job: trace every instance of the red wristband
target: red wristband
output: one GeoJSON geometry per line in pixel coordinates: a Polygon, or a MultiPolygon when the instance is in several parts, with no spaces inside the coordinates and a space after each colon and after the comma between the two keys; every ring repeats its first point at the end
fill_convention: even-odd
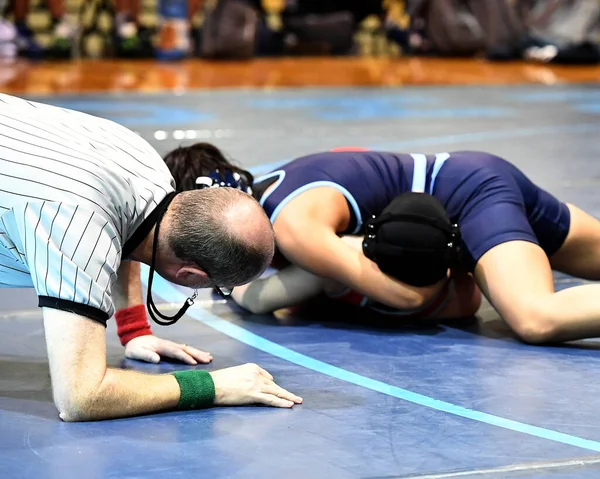
{"type": "Polygon", "coordinates": [[[146,315],[146,309],[144,303],[119,310],[115,314],[120,342],[124,346],[131,340],[137,337],[147,335],[153,335],[146,315]]]}

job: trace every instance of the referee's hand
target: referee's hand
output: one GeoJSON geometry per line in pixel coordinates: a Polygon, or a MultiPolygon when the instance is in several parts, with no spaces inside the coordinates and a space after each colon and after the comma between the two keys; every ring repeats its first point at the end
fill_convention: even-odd
{"type": "Polygon", "coordinates": [[[273,376],[257,365],[251,363],[211,372],[215,387],[216,394],[215,401],[215,406],[237,406],[255,404],[261,404],[284,408],[290,408],[295,404],[302,404],[302,398],[278,386],[273,380],[273,376]]]}
{"type": "Polygon", "coordinates": [[[186,344],[182,344],[159,338],[153,335],[145,335],[133,339],[128,342],[125,349],[125,354],[127,358],[152,363],[159,363],[162,357],[166,357],[179,360],[184,363],[192,365],[210,363],[213,359],[211,354],[197,349],[186,344]]]}

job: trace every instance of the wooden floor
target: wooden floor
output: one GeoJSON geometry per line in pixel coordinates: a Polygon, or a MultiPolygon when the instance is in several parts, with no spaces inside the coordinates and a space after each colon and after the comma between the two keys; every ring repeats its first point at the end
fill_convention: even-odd
{"type": "Polygon", "coordinates": [[[58,63],[28,63],[0,64],[0,91],[15,94],[41,94],[138,91],[145,92],[184,91],[188,89],[213,88],[265,88],[313,86],[393,86],[412,85],[537,84],[594,83],[600,81],[600,67],[571,67],[516,63],[500,64],[477,60],[362,58],[297,58],[291,59],[262,59],[246,62],[208,62],[194,60],[178,63],[162,63],[155,61],[140,61],[88,60],[58,63]]]}

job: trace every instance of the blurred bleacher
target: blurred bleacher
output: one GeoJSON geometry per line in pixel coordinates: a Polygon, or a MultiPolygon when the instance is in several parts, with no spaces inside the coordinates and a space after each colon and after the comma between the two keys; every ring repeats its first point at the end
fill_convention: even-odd
{"type": "MultiPolygon", "coordinates": [[[[113,0],[67,0],[66,4],[67,14],[70,19],[80,25],[80,32],[79,39],[75,48],[74,57],[99,58],[112,56],[111,31],[112,23],[115,16],[113,0]]],[[[379,19],[375,17],[369,17],[362,24],[356,38],[358,48],[357,54],[363,56],[395,56],[400,54],[398,46],[387,40],[381,31],[379,19]]],[[[51,20],[47,9],[45,0],[31,0],[31,6],[28,21],[40,44],[47,45],[50,39],[50,30],[51,20]]],[[[158,27],[157,0],[143,0],[140,21],[145,27],[154,28],[158,27]]],[[[263,5],[268,14],[268,24],[275,29],[281,28],[279,14],[283,8],[284,0],[262,0],[263,5]]],[[[405,25],[408,21],[404,12],[404,5],[402,0],[385,0],[384,6],[399,25],[405,25]]],[[[194,26],[202,26],[202,7],[199,14],[194,18],[194,26]]],[[[207,0],[206,7],[210,8],[213,0],[207,0]]]]}

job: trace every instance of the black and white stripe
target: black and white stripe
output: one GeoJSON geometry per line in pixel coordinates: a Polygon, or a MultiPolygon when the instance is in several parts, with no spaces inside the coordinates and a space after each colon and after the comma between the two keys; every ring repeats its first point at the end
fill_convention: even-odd
{"type": "Polygon", "coordinates": [[[121,259],[124,244],[164,198],[175,189],[173,180],[161,157],[145,140],[118,124],[82,113],[24,100],[13,96],[0,94],[0,287],[33,287],[38,294],[40,306],[70,310],[103,321],[114,313],[111,291],[121,259]]]}

